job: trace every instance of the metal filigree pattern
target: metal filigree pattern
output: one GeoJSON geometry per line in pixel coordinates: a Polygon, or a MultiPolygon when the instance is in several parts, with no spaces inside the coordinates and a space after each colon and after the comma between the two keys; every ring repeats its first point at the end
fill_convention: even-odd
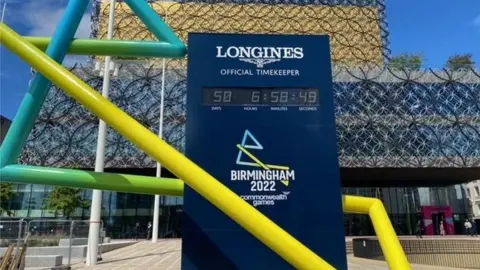
{"type": "MultiPolygon", "coordinates": [[[[333,61],[337,66],[344,66],[381,67],[387,62],[390,56],[384,0],[257,0],[244,0],[210,1],[192,0],[190,1],[149,1],[153,9],[162,16],[181,39],[186,42],[188,32],[231,33],[301,34],[329,34],[333,61]]],[[[152,40],[156,39],[125,3],[119,2],[116,7],[114,38],[125,40],[152,40]]],[[[92,36],[100,39],[106,37],[108,16],[110,6],[108,2],[98,2],[92,16],[94,24],[92,28],[92,36]]],[[[184,61],[172,61],[170,66],[184,67],[184,61]]]]}
{"type": "MultiPolygon", "coordinates": [[[[458,71],[438,70],[410,71],[382,69],[354,69],[336,68],[333,73],[337,128],[340,163],[343,167],[480,167],[480,74],[472,70],[458,71]]],[[[54,87],[49,95],[21,158],[23,163],[48,166],[93,168],[94,164],[98,121],[91,114],[54,87]]],[[[154,132],[158,131],[159,108],[162,70],[150,64],[123,64],[118,77],[113,78],[110,97],[115,103],[154,132]]],[[[165,115],[164,138],[178,149],[183,152],[185,133],[186,71],[179,69],[167,69],[165,76],[165,115]]],[[[107,139],[106,167],[119,168],[136,168],[155,167],[155,162],[111,129],[107,139]]],[[[90,66],[73,68],[76,74],[97,90],[101,91],[101,79],[90,66]]]]}
{"type": "Polygon", "coordinates": [[[340,154],[340,162],[343,167],[478,167],[480,163],[480,75],[472,70],[456,72],[444,70],[439,71],[361,70],[336,70],[334,88],[336,107],[338,142],[340,154]]]}
{"type": "MultiPolygon", "coordinates": [[[[56,87],[52,87],[47,99],[33,130],[21,159],[22,163],[46,166],[92,168],[95,160],[96,141],[98,128],[98,119],[56,87]]],[[[142,124],[154,132],[158,134],[159,125],[160,93],[162,81],[162,69],[154,69],[152,65],[133,64],[120,66],[119,76],[112,78],[109,99],[142,124]]],[[[183,151],[184,144],[185,112],[185,77],[178,77],[178,74],[170,72],[165,78],[165,104],[163,138],[179,150],[183,151]]],[[[151,167],[156,164],[135,146],[110,128],[107,135],[105,167],[125,168],[140,167],[151,167]]],[[[98,91],[102,90],[102,79],[94,69],[92,65],[85,67],[80,66],[73,68],[73,72],[98,91]]]]}

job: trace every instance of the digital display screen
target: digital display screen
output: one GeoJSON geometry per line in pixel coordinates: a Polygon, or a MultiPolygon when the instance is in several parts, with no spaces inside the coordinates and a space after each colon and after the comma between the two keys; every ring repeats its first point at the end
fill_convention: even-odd
{"type": "Polygon", "coordinates": [[[253,106],[319,106],[319,89],[311,88],[202,88],[202,100],[204,105],[218,106],[222,105],[253,106]]]}

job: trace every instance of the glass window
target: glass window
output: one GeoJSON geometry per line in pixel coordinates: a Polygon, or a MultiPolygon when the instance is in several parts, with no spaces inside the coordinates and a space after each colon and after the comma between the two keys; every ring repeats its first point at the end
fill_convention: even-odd
{"type": "Polygon", "coordinates": [[[446,204],[452,207],[453,212],[461,213],[465,213],[469,211],[468,207],[469,208],[465,190],[462,185],[454,185],[456,186],[448,187],[447,190],[447,199],[448,204],[446,204]]]}
{"type": "Polygon", "coordinates": [[[475,191],[476,195],[475,193],[476,196],[480,196],[480,190],[478,186],[476,186],[474,187],[475,191]]]}
{"type": "Polygon", "coordinates": [[[31,193],[31,197],[25,202],[27,208],[32,209],[38,210],[42,209],[43,203],[45,199],[48,195],[46,192],[39,191],[35,191],[31,193]]]}
{"type": "Polygon", "coordinates": [[[37,192],[45,192],[45,188],[47,188],[43,185],[32,185],[32,191],[37,192]]]}
{"type": "Polygon", "coordinates": [[[84,190],[84,199],[91,201],[92,199],[92,190],[84,190]]]}
{"type": "Polygon", "coordinates": [[[27,192],[17,192],[16,194],[15,192],[9,202],[9,209],[12,210],[21,210],[22,208],[22,203],[24,199],[24,197],[28,197],[30,193],[31,192],[25,193],[27,192]]]}
{"type": "Polygon", "coordinates": [[[150,195],[138,195],[138,203],[137,207],[140,208],[148,209],[152,208],[153,204],[153,202],[154,196],[150,195]]]}
{"type": "Polygon", "coordinates": [[[30,192],[31,190],[32,185],[28,184],[18,184],[17,187],[19,192],[30,192]]]}
{"type": "Polygon", "coordinates": [[[178,205],[182,205],[183,203],[183,197],[171,196],[165,196],[164,199],[164,205],[169,206],[178,205]]]}
{"type": "Polygon", "coordinates": [[[471,198],[471,193],[469,188],[467,187],[466,191],[467,189],[467,194],[468,198],[471,198]]]}
{"type": "Polygon", "coordinates": [[[126,193],[116,193],[115,208],[116,209],[122,209],[126,208],[126,193]]]}
{"type": "Polygon", "coordinates": [[[125,196],[125,202],[124,211],[124,215],[129,216],[135,216],[137,211],[138,197],[139,196],[138,194],[134,194],[126,193],[125,196]]]}
{"type": "Polygon", "coordinates": [[[425,206],[430,205],[431,197],[430,199],[431,195],[430,192],[430,188],[426,187],[421,187],[423,188],[418,188],[419,197],[421,206],[425,206]]]}
{"type": "Polygon", "coordinates": [[[109,216],[110,215],[111,207],[111,200],[112,192],[110,191],[104,191],[103,190],[102,195],[101,208],[103,213],[103,211],[106,213],[105,216],[109,216]]]}
{"type": "Polygon", "coordinates": [[[455,199],[459,200],[463,199],[463,195],[462,193],[464,185],[455,185],[454,188],[455,188],[455,192],[456,194],[455,199]]]}

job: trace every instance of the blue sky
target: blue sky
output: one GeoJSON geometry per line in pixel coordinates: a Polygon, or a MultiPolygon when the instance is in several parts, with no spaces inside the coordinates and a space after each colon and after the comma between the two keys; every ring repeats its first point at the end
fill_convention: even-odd
{"type": "MultiPolygon", "coordinates": [[[[477,63],[477,68],[480,68],[480,0],[387,0],[387,17],[390,33],[390,47],[394,56],[403,52],[422,53],[426,59],[424,67],[441,68],[449,56],[458,53],[472,53],[477,63]]],[[[45,36],[51,36],[68,0],[5,0],[8,2],[5,19],[7,24],[22,35],[45,36]],[[48,18],[45,22],[44,18],[48,18]]],[[[30,67],[2,47],[0,51],[0,113],[8,118],[13,119],[24,94],[27,90],[30,77],[30,67]]],[[[81,25],[77,33],[76,37],[88,37],[90,28],[89,24],[90,20],[88,11],[83,18],[81,25]]],[[[77,58],[67,58],[67,62],[74,62],[77,58]]]]}

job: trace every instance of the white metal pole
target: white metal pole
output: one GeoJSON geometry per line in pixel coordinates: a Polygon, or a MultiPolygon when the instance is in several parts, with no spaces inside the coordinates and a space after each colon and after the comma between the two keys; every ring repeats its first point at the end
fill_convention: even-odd
{"type": "Polygon", "coordinates": [[[3,5],[1,17],[1,20],[0,20],[2,24],[4,21],[4,19],[6,8],[7,3],[5,2],[3,5]]]}
{"type": "MultiPolygon", "coordinates": [[[[160,107],[159,126],[159,130],[158,135],[161,139],[163,137],[163,133],[164,103],[165,78],[165,58],[162,61],[162,77],[160,97],[160,107]]],[[[156,243],[158,239],[159,221],[160,196],[161,195],[155,195],[154,206],[153,226],[152,241],[154,243],[156,243]]],[[[161,173],[162,165],[159,163],[157,163],[156,177],[161,178],[161,173]]]]}
{"type": "MultiPolygon", "coordinates": [[[[101,218],[101,210],[102,190],[93,190],[91,208],[90,218],[89,237],[87,253],[87,265],[97,265],[97,259],[101,218]]],[[[101,120],[99,122],[98,137],[96,153],[95,172],[104,172],[104,162],[106,133],[107,129],[106,123],[101,120]]],[[[105,60],[103,79],[102,95],[108,99],[108,94],[110,86],[110,67],[111,57],[106,55],[105,60]]],[[[112,39],[113,35],[115,10],[115,4],[116,0],[110,0],[110,9],[107,34],[107,39],[112,39]]]]}

